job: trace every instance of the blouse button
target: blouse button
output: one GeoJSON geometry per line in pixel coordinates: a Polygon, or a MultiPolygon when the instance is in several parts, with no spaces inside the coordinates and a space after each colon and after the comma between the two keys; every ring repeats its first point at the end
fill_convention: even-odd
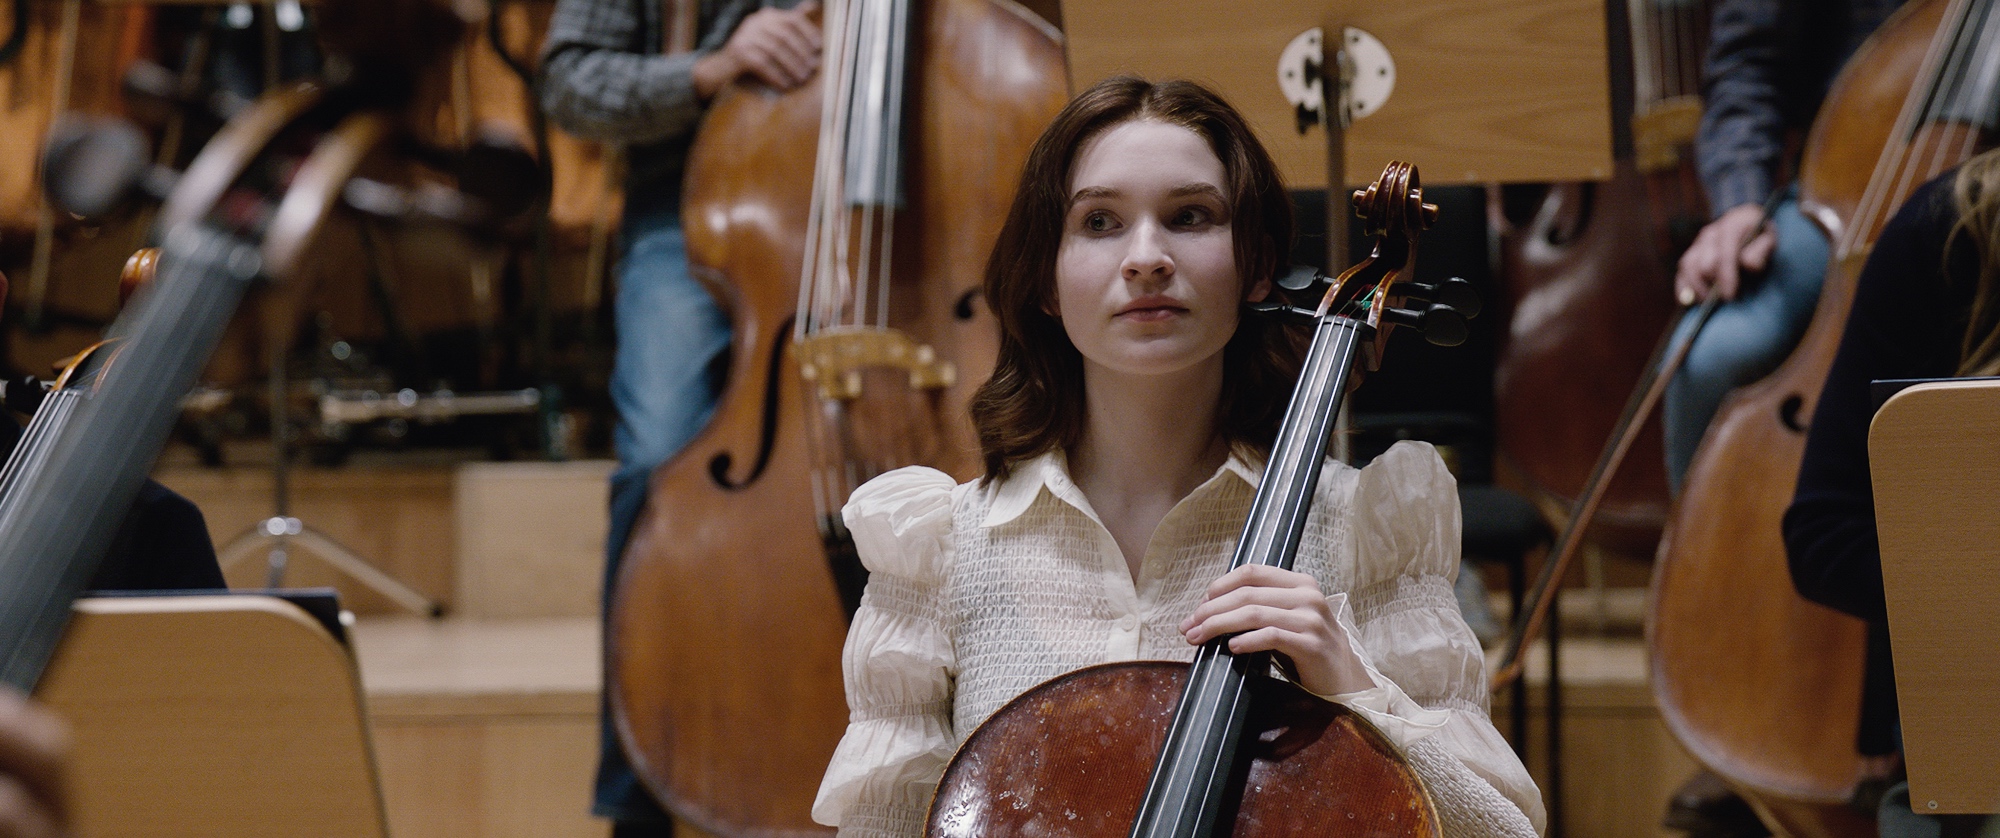
{"type": "Polygon", "coordinates": [[[1128,615],[1118,619],[1117,626],[1119,630],[1128,632],[1135,631],[1138,626],[1138,619],[1136,616],[1128,615]]]}

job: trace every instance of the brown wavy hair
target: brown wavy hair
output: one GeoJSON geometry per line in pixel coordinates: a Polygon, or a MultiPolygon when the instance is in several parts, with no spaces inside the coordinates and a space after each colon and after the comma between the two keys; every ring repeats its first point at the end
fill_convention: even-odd
{"type": "Polygon", "coordinates": [[[1979,269],[1965,332],[1961,340],[1960,362],[1955,374],[1959,376],[2000,376],[2000,152],[1988,152],[1971,159],[1961,167],[1953,182],[1953,198],[1960,219],[1949,236],[1953,240],[1964,234],[1972,242],[1978,255],[1979,269]]]}
{"type": "MultiPolygon", "coordinates": [[[[1292,208],[1274,163],[1241,116],[1216,94],[1191,81],[1150,82],[1135,77],[1115,77],[1096,84],[1069,102],[1032,148],[1012,205],[984,273],[984,293],[1001,326],[1001,340],[994,374],[976,393],[969,407],[981,444],[987,481],[1006,478],[1013,465],[1056,449],[1069,450],[1081,441],[1085,422],[1082,357],[1052,312],[1056,261],[1070,200],[1069,187],[1077,153],[1088,140],[1125,121],[1152,120],[1182,126],[1205,138],[1223,165],[1236,266],[1246,292],[1260,279],[1274,279],[1286,263],[1293,236],[1292,208]]],[[[1221,435],[1238,451],[1261,452],[1271,445],[1298,372],[1302,343],[1296,332],[1261,317],[1245,316],[1223,351],[1225,371],[1218,418],[1221,435]]]]}

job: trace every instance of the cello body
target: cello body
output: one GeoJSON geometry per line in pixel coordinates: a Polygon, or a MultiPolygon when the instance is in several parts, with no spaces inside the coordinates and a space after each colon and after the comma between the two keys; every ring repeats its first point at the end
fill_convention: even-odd
{"type": "Polygon", "coordinates": [[[1968,4],[1957,0],[1917,0],[1900,9],[1859,49],[1836,79],[1809,135],[1800,177],[1802,210],[1827,232],[1834,248],[1818,306],[1799,346],[1772,375],[1731,395],[1709,427],[1661,547],[1648,603],[1647,624],[1654,695],[1669,727],[1694,756],[1743,794],[1773,826],[1801,836],[1873,836],[1874,819],[1845,805],[1863,771],[1855,746],[1861,699],[1865,638],[1863,622],[1800,598],[1789,575],[1780,522],[1793,493],[1805,444],[1805,429],[1841,339],[1858,274],[1882,225],[1915,187],[1969,157],[1979,145],[1978,128],[1919,114],[1912,120],[1904,102],[1923,96],[1935,34],[1968,4]]]}
{"type": "MultiPolygon", "coordinates": [[[[1012,700],[968,738],[940,784],[928,834],[940,838],[1058,835],[1091,838],[1128,835],[1146,790],[1145,773],[1133,769],[1158,759],[1189,673],[1185,664],[1157,661],[1094,666],[1057,677],[1012,700]],[[1011,790],[1020,800],[1012,803],[1004,790],[1011,790]]],[[[1345,707],[1320,699],[1289,683],[1263,678],[1253,680],[1248,725],[1228,792],[1230,826],[1219,833],[1260,838],[1338,836],[1434,836],[1439,822],[1426,790],[1394,745],[1345,707]],[[1346,819],[1307,816],[1327,812],[1349,813],[1346,819]]]]}
{"type": "Polygon", "coordinates": [[[888,322],[956,370],[955,380],[929,390],[908,386],[895,370],[857,369],[863,395],[836,403],[803,378],[794,333],[815,178],[815,136],[822,137],[822,86],[834,67],[787,94],[740,83],[716,97],[690,155],[683,210],[691,267],[716,292],[735,325],[728,379],[711,423],[653,476],[647,507],[635,525],[613,599],[607,658],[611,708],[633,768],[658,801],[701,830],[720,836],[830,833],[809,819],[819,780],[848,721],[840,661],[847,616],[836,582],[838,510],[847,495],[826,477],[829,456],[859,480],[896,465],[925,464],[967,480],[977,472],[978,450],[964,405],[991,368],[997,332],[973,296],[1028,148],[1068,97],[1057,33],[1008,0],[933,0],[915,9],[903,166],[908,200],[896,219],[888,322]]]}

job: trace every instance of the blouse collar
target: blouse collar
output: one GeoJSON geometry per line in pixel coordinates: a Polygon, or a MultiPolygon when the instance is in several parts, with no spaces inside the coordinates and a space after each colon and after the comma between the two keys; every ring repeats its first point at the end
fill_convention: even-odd
{"type": "MultiPolygon", "coordinates": [[[[981,524],[984,528],[1005,525],[1023,514],[1045,489],[1055,498],[1084,512],[1094,519],[1096,514],[1081,491],[1072,481],[1068,472],[1066,454],[1059,450],[1052,450],[1027,461],[1019,463],[1004,480],[986,485],[988,511],[981,524]]],[[[1234,450],[1208,483],[1226,473],[1235,475],[1253,489],[1260,483],[1261,466],[1245,462],[1234,450]]]]}

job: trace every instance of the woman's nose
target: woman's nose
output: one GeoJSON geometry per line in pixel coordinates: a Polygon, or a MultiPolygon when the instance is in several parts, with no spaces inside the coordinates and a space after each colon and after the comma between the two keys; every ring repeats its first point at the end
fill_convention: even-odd
{"type": "Polygon", "coordinates": [[[1128,248],[1121,270],[1123,277],[1129,281],[1149,279],[1165,279],[1173,274],[1173,263],[1166,246],[1164,233],[1156,223],[1145,222],[1138,225],[1128,238],[1128,248]]]}

